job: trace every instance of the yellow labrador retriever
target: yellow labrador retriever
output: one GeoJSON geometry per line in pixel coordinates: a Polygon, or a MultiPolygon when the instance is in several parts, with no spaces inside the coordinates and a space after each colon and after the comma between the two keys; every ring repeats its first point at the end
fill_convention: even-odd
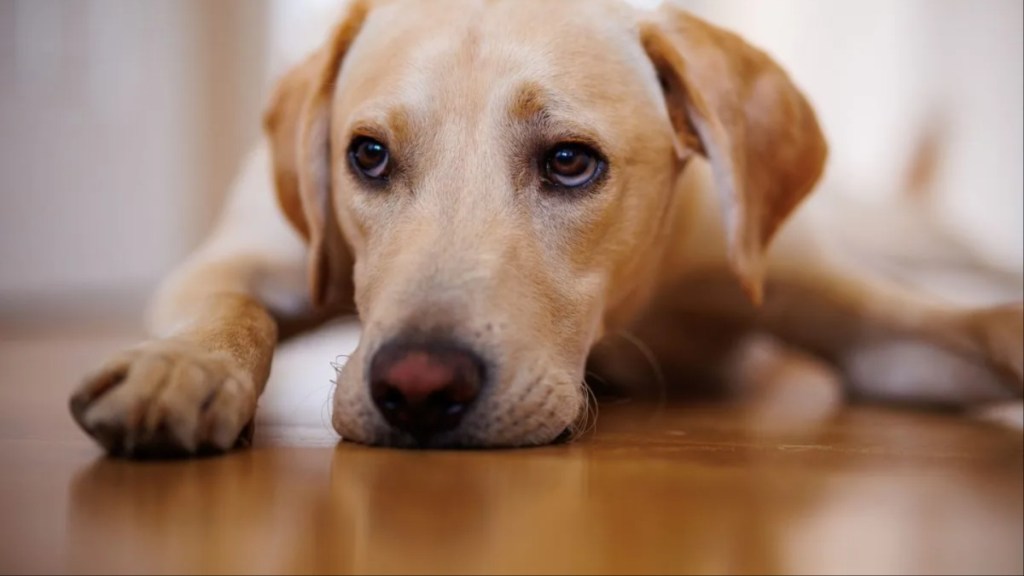
{"type": "Polygon", "coordinates": [[[279,336],[332,316],[356,312],[364,325],[360,344],[338,377],[332,423],[342,438],[367,444],[428,447],[537,445],[572,434],[586,409],[588,368],[623,384],[650,374],[622,349],[622,332],[646,343],[679,385],[725,384],[737,347],[752,333],[770,335],[786,351],[828,363],[842,376],[851,396],[961,406],[1021,396],[1022,308],[960,311],[870,280],[818,248],[812,226],[796,218],[766,251],[784,222],[816,185],[828,152],[813,109],[778,64],[736,36],[669,5],[649,13],[609,0],[354,0],[326,44],[281,80],[265,115],[266,145],[252,156],[212,237],[162,286],[151,315],[153,339],[115,358],[85,382],[70,401],[75,420],[111,453],[130,455],[209,452],[246,444],[279,336]]]}

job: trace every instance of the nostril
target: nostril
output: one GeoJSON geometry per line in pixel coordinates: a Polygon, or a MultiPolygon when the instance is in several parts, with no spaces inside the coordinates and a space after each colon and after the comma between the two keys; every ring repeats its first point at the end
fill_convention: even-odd
{"type": "Polygon", "coordinates": [[[557,436],[553,442],[555,444],[561,444],[570,442],[573,438],[574,434],[572,429],[567,427],[557,436]]]}
{"type": "Polygon", "coordinates": [[[380,403],[381,407],[390,412],[393,412],[402,409],[406,403],[405,397],[398,389],[389,387],[385,384],[379,387],[383,390],[380,396],[380,403]]]}
{"type": "Polygon", "coordinates": [[[432,410],[449,417],[458,416],[462,414],[466,407],[466,403],[460,401],[448,390],[443,390],[433,393],[429,396],[427,402],[431,407],[432,410]]]}

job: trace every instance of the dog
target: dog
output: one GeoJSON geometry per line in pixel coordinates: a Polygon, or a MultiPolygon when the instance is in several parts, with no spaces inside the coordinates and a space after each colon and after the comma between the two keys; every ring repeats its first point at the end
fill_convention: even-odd
{"type": "Polygon", "coordinates": [[[728,388],[750,338],[771,338],[773,357],[828,366],[851,398],[966,408],[1019,399],[1024,391],[1024,309],[1018,304],[979,309],[956,308],[875,277],[822,246],[812,220],[792,216],[821,177],[829,150],[814,111],[792,80],[769,56],[734,35],[668,4],[647,12],[613,0],[353,0],[323,46],[280,79],[264,115],[265,142],[248,161],[210,238],[159,288],[149,318],[153,339],[112,358],[73,393],[69,409],[79,425],[111,454],[133,456],[217,453],[251,442],[254,416],[278,340],[339,315],[356,314],[364,327],[359,345],[340,372],[333,400],[333,426],[345,441],[401,447],[508,447],[546,444],[578,435],[588,406],[587,373],[626,388],[643,385],[651,355],[671,381],[696,389],[728,388]]]}

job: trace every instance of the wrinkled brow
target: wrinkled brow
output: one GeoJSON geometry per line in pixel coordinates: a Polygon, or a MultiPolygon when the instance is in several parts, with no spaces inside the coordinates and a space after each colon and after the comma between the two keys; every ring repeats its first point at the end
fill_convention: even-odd
{"type": "Polygon", "coordinates": [[[542,120],[549,116],[549,111],[552,106],[562,103],[550,91],[533,82],[527,82],[518,86],[515,90],[509,104],[509,114],[515,120],[528,122],[542,120]]]}
{"type": "Polygon", "coordinates": [[[372,137],[392,145],[401,144],[407,144],[416,139],[417,132],[413,114],[406,106],[386,104],[384,105],[376,104],[367,109],[361,110],[352,116],[355,118],[347,128],[352,134],[372,137]]]}
{"type": "Polygon", "coordinates": [[[599,148],[603,140],[600,127],[590,125],[583,120],[587,115],[581,113],[571,100],[558,92],[545,87],[535,82],[528,81],[521,84],[515,88],[508,102],[508,114],[513,123],[528,127],[543,138],[552,142],[562,140],[582,142],[599,148]]]}

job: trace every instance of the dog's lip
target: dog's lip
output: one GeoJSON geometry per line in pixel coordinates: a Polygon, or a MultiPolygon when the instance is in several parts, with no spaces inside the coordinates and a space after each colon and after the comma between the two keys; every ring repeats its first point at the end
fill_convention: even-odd
{"type": "Polygon", "coordinates": [[[558,445],[570,443],[572,440],[574,435],[573,431],[570,427],[566,427],[552,442],[553,445],[558,445]]]}
{"type": "Polygon", "coordinates": [[[459,452],[515,450],[535,448],[556,445],[564,445],[570,443],[574,437],[571,427],[566,427],[560,434],[549,442],[538,444],[499,444],[495,445],[470,441],[460,435],[457,430],[442,434],[426,440],[420,440],[409,434],[391,429],[384,433],[367,440],[354,437],[341,437],[342,442],[350,443],[373,448],[418,451],[442,451],[459,452]]]}

